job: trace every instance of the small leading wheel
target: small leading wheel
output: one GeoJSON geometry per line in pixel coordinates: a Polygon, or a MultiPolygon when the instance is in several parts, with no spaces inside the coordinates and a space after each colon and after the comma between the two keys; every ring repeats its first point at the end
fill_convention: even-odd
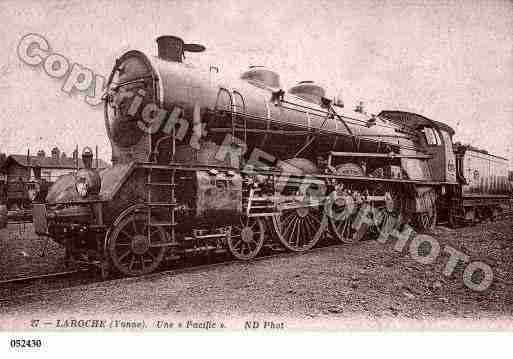
{"type": "Polygon", "coordinates": [[[306,251],[314,247],[320,239],[326,227],[327,221],[327,217],[324,213],[323,206],[313,206],[309,207],[300,207],[292,209],[286,209],[282,210],[281,214],[273,217],[273,226],[278,239],[285,248],[295,252],[301,252],[306,251]]]}
{"type": "Polygon", "coordinates": [[[249,217],[241,216],[240,223],[237,225],[232,226],[231,231],[227,239],[227,244],[232,255],[239,260],[249,260],[255,257],[261,249],[265,240],[265,226],[263,220],[259,217],[249,217]]]}
{"type": "Polygon", "coordinates": [[[153,272],[162,263],[165,253],[165,248],[161,245],[167,241],[167,235],[165,231],[162,227],[152,227],[148,237],[148,218],[147,214],[140,213],[130,215],[121,220],[119,224],[114,228],[108,240],[108,253],[114,267],[121,273],[128,276],[135,276],[147,274],[153,272]]]}
{"type": "Polygon", "coordinates": [[[327,209],[329,219],[330,229],[333,235],[342,243],[351,244],[359,241],[363,238],[362,230],[355,229],[353,225],[356,219],[358,212],[354,199],[350,196],[344,196],[338,198],[334,201],[326,203],[329,207],[327,209]]]}

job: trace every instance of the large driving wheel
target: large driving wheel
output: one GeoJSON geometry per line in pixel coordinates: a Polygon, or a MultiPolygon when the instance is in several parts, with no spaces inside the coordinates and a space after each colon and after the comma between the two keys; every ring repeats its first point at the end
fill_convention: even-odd
{"type": "Polygon", "coordinates": [[[115,268],[121,273],[128,276],[135,276],[147,274],[153,272],[163,261],[166,247],[161,246],[166,242],[167,236],[165,230],[161,227],[155,226],[151,228],[148,236],[148,216],[142,213],[130,215],[121,220],[114,228],[108,240],[108,253],[115,268]]]}
{"type": "Polygon", "coordinates": [[[333,201],[327,203],[327,210],[331,232],[337,240],[343,243],[350,244],[355,243],[361,240],[364,234],[360,227],[358,230],[354,228],[354,223],[358,214],[357,205],[351,196],[342,196],[333,201]]]}
{"type": "Polygon", "coordinates": [[[286,209],[282,210],[281,214],[273,217],[273,225],[277,237],[283,246],[291,251],[300,252],[306,251],[314,247],[320,239],[326,227],[327,219],[322,206],[314,206],[310,207],[302,207],[291,209],[286,209]]]}
{"type": "Polygon", "coordinates": [[[250,217],[242,216],[239,224],[233,226],[227,239],[229,250],[234,257],[240,260],[249,260],[255,257],[261,249],[265,240],[265,226],[263,220],[259,217],[250,217]]]}
{"type": "Polygon", "coordinates": [[[398,223],[400,212],[396,206],[396,202],[394,201],[389,191],[384,194],[385,199],[384,202],[377,206],[373,212],[373,219],[374,225],[373,229],[375,232],[374,236],[376,239],[381,237],[386,239],[390,234],[398,223]]]}

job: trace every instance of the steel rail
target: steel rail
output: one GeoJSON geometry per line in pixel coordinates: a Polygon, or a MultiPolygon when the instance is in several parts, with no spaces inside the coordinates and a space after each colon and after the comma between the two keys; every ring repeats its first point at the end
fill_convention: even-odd
{"type": "MultiPolygon", "coordinates": [[[[16,295],[7,297],[0,298],[0,302],[4,302],[16,299],[20,299],[49,294],[62,292],[83,286],[100,283],[110,284],[128,282],[133,282],[167,276],[190,273],[212,269],[233,264],[243,265],[267,259],[292,257],[298,255],[317,252],[330,249],[330,248],[349,247],[347,244],[329,244],[327,245],[318,247],[302,252],[293,252],[284,250],[280,252],[263,255],[259,256],[248,261],[243,261],[236,259],[230,259],[212,263],[187,266],[179,268],[159,271],[140,276],[132,277],[126,277],[110,279],[105,280],[101,279],[93,281],[87,284],[81,284],[74,286],[70,286],[62,288],[38,291],[39,292],[32,292],[17,296],[16,295]]],[[[81,271],[87,271],[91,269],[84,269],[81,271]]],[[[32,277],[37,279],[41,279],[41,277],[32,277]]],[[[70,271],[70,274],[77,274],[70,271]]]]}
{"type": "Polygon", "coordinates": [[[75,269],[77,270],[72,270],[52,273],[42,274],[43,275],[26,276],[10,278],[5,280],[0,280],[0,285],[8,284],[25,282],[34,281],[41,279],[53,278],[58,277],[69,275],[82,272],[89,271],[89,269],[75,269]]]}
{"type": "MultiPolygon", "coordinates": [[[[248,261],[244,261],[233,258],[213,263],[186,266],[174,269],[167,269],[140,276],[132,277],[125,277],[110,279],[101,279],[95,280],[90,283],[74,285],[56,289],[45,290],[23,294],[23,295],[0,298],[0,302],[4,302],[16,299],[20,299],[49,294],[62,292],[76,288],[99,283],[112,284],[117,283],[136,282],[151,279],[157,279],[161,277],[181,274],[192,273],[199,271],[209,270],[234,264],[237,265],[246,265],[268,259],[293,257],[310,253],[315,253],[333,249],[346,247],[350,249],[351,245],[336,243],[334,244],[327,244],[304,251],[299,252],[283,250],[283,251],[276,252],[259,256],[248,261]]],[[[85,272],[92,271],[91,267],[82,269],[52,273],[36,276],[21,277],[0,281],[0,284],[10,284],[33,280],[35,281],[40,279],[53,278],[85,272]]],[[[502,212],[501,221],[513,216],[513,211],[507,211],[502,212]]],[[[278,242],[273,244],[281,246],[278,242]]]]}

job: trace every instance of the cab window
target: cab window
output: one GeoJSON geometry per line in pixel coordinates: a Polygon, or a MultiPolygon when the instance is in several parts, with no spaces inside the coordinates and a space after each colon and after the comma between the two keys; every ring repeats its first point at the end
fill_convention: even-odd
{"type": "Polygon", "coordinates": [[[432,128],[428,127],[424,127],[422,131],[424,134],[427,144],[430,145],[436,146],[441,145],[441,141],[439,137],[438,132],[432,128]]]}

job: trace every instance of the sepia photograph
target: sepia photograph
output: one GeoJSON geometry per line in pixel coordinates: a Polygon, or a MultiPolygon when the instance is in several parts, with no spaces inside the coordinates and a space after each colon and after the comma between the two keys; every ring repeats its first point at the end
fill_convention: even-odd
{"type": "Polygon", "coordinates": [[[79,348],[86,347],[83,341],[90,333],[134,335],[156,338],[190,335],[191,345],[207,333],[223,337],[246,333],[265,336],[312,331],[322,338],[322,333],[474,331],[513,332],[513,1],[501,0],[405,0],[313,1],[101,0],[81,1],[1,0],[0,17],[0,330],[7,353],[45,350],[45,334],[72,333],[79,348]]]}

